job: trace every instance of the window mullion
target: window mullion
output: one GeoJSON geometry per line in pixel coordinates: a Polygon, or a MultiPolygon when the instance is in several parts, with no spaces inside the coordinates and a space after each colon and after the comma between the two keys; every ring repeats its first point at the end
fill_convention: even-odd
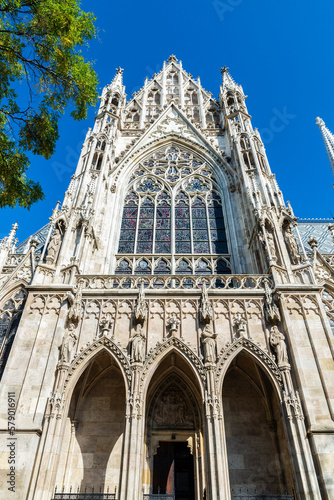
{"type": "Polygon", "coordinates": [[[135,242],[134,253],[137,254],[138,233],[138,230],[140,218],[141,204],[142,200],[141,196],[139,196],[138,203],[137,221],[136,225],[135,238],[135,242]]]}
{"type": "Polygon", "coordinates": [[[205,205],[207,224],[207,231],[208,235],[209,247],[210,254],[212,254],[212,250],[211,235],[210,221],[209,217],[208,206],[207,195],[205,198],[205,205]]]}
{"type": "Polygon", "coordinates": [[[152,247],[152,254],[156,254],[155,249],[156,231],[156,225],[157,213],[158,203],[157,199],[158,197],[157,195],[155,196],[154,205],[153,224],[153,228],[152,247]]]}
{"type": "Polygon", "coordinates": [[[176,204],[175,200],[176,190],[172,188],[171,197],[170,214],[171,218],[170,220],[171,228],[170,226],[171,236],[171,274],[175,274],[175,216],[176,204]]]}
{"type": "Polygon", "coordinates": [[[190,226],[191,244],[191,255],[194,255],[193,240],[193,233],[192,216],[192,201],[193,201],[191,197],[189,195],[188,197],[189,215],[190,222],[190,226]]]}

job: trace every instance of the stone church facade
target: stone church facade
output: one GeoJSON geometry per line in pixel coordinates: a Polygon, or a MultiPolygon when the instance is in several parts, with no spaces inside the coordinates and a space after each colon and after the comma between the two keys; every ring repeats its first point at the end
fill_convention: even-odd
{"type": "Polygon", "coordinates": [[[218,101],[187,73],[175,56],[171,56],[158,73],[127,101],[120,68],[110,85],[104,88],[94,126],[87,134],[77,167],[61,206],[58,202],[48,224],[19,246],[15,240],[15,224],[0,248],[1,448],[1,497],[35,500],[68,499],[168,500],[279,499],[333,499],[334,423],[333,331],[334,327],[334,263],[333,228],[325,221],[297,221],[290,204],[286,204],[269,165],[259,131],[253,129],[243,90],[224,67],[218,101]],[[16,454],[13,469],[9,463],[11,445],[16,454]],[[15,482],[15,492],[7,489],[15,482]]]}

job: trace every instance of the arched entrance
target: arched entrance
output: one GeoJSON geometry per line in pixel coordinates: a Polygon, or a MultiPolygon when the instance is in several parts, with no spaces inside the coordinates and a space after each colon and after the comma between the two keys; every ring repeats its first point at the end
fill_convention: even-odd
{"type": "Polygon", "coordinates": [[[146,424],[146,472],[146,483],[145,493],[148,499],[150,494],[167,493],[177,500],[186,500],[201,499],[203,495],[204,475],[204,447],[201,415],[199,409],[199,391],[187,375],[188,368],[180,357],[172,352],[162,363],[149,387],[146,424]]]}
{"type": "Polygon", "coordinates": [[[232,496],[238,494],[270,492],[283,494],[287,490],[291,493],[294,486],[291,460],[282,413],[278,399],[272,384],[263,369],[246,352],[241,352],[233,361],[225,376],[223,387],[223,403],[226,445],[228,458],[230,484],[232,496]]]}
{"type": "Polygon", "coordinates": [[[86,487],[90,492],[93,487],[95,491],[111,492],[118,491],[122,458],[122,453],[125,411],[125,386],[122,374],[110,354],[104,351],[94,358],[80,377],[73,392],[64,432],[56,483],[58,490],[62,488],[66,491],[76,491],[85,492],[86,487]]]}

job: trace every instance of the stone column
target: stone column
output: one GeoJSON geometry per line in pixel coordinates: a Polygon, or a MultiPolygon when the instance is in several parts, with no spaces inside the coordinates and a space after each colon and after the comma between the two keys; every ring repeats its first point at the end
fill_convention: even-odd
{"type": "Polygon", "coordinates": [[[53,392],[49,400],[44,423],[38,454],[36,458],[36,466],[32,478],[32,486],[35,482],[35,487],[31,487],[27,500],[50,500],[54,491],[59,453],[59,445],[62,440],[62,431],[64,415],[64,398],[63,387],[70,363],[58,362],[57,369],[56,379],[53,392]]]}
{"type": "Polygon", "coordinates": [[[223,427],[222,410],[219,404],[219,399],[216,393],[214,381],[215,363],[205,363],[207,387],[205,398],[205,432],[206,452],[207,474],[207,499],[218,500],[230,500],[230,495],[228,465],[226,448],[223,427]]]}
{"type": "Polygon", "coordinates": [[[320,500],[321,496],[313,459],[306,431],[301,403],[298,392],[295,391],[291,375],[291,368],[288,357],[287,348],[284,335],[280,333],[276,323],[271,328],[270,339],[270,343],[276,355],[278,368],[281,369],[283,385],[283,408],[288,435],[291,445],[290,447],[295,474],[295,478],[301,498],[306,498],[310,500],[320,500]]]}
{"type": "Polygon", "coordinates": [[[121,475],[121,483],[119,495],[119,500],[141,500],[142,496],[142,480],[141,476],[142,472],[143,440],[143,432],[142,399],[139,388],[140,378],[142,366],[142,362],[134,362],[132,365],[132,376],[131,387],[126,408],[126,419],[124,435],[124,448],[123,467],[121,475]]]}

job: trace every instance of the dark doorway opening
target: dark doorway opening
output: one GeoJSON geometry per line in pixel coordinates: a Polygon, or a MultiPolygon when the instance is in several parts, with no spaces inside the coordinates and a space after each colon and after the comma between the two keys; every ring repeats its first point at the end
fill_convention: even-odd
{"type": "Polygon", "coordinates": [[[160,493],[175,494],[175,500],[194,500],[194,465],[192,456],[186,442],[159,442],[158,453],[154,456],[153,473],[153,493],[160,493]]]}

